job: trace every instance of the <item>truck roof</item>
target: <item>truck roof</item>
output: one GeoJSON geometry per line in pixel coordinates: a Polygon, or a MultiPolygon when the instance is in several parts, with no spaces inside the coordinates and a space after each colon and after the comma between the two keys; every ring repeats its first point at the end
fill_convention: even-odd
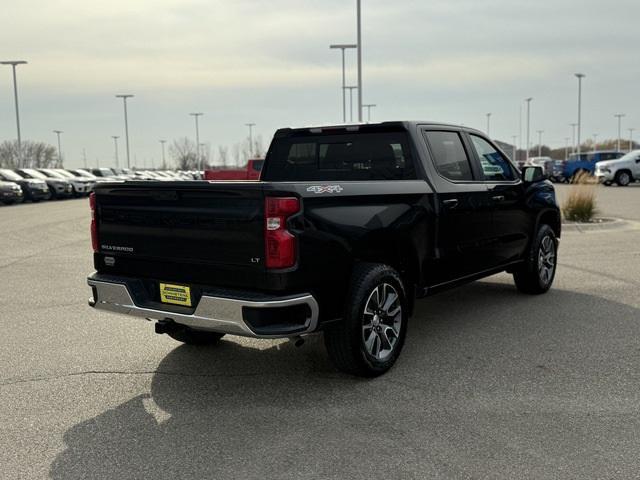
{"type": "Polygon", "coordinates": [[[278,129],[275,134],[274,137],[287,136],[296,133],[308,132],[311,133],[321,133],[324,131],[334,131],[338,130],[351,131],[358,131],[360,130],[372,132],[379,130],[397,129],[408,130],[412,129],[418,126],[430,126],[450,128],[454,128],[480,134],[484,134],[479,130],[461,125],[432,121],[406,120],[400,120],[398,121],[389,121],[373,123],[350,123],[323,125],[314,125],[299,127],[287,127],[278,129]]]}

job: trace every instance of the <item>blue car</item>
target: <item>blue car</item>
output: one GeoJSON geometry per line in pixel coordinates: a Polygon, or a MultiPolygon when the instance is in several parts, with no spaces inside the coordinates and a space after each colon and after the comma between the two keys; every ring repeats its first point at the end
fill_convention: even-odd
{"type": "Polygon", "coordinates": [[[563,168],[563,177],[568,181],[574,178],[574,175],[584,172],[593,175],[595,170],[595,166],[597,162],[608,160],[613,160],[622,157],[625,153],[617,151],[594,151],[596,152],[583,153],[579,154],[575,153],[570,155],[563,168]]]}

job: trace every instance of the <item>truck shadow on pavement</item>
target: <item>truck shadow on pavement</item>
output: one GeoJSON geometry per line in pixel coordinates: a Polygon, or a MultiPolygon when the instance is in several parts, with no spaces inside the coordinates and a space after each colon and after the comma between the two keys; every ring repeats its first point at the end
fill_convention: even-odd
{"type": "Polygon", "coordinates": [[[635,457],[638,450],[637,384],[630,380],[629,368],[637,364],[640,326],[638,309],[592,296],[557,289],[537,298],[518,294],[510,284],[480,282],[418,302],[399,364],[385,376],[369,380],[340,375],[330,365],[319,336],[311,338],[301,349],[286,343],[239,344],[229,340],[211,348],[177,346],[159,363],[149,391],[68,429],[64,435],[65,450],[51,464],[50,475],[53,479],[189,478],[418,478],[482,476],[512,478],[526,472],[534,478],[554,476],[561,470],[591,479],[609,471],[600,469],[635,457]]]}

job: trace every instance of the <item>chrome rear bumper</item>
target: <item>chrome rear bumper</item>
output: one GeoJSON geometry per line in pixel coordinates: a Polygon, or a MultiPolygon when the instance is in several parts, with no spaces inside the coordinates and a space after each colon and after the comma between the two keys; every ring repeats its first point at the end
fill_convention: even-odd
{"type": "Polygon", "coordinates": [[[103,278],[97,273],[87,279],[94,295],[89,301],[89,305],[95,308],[121,314],[136,316],[153,320],[169,320],[194,329],[259,338],[285,338],[310,333],[316,330],[318,323],[319,304],[311,294],[304,294],[286,297],[273,297],[263,300],[255,300],[214,296],[203,294],[192,313],[178,313],[177,310],[186,310],[173,308],[164,309],[162,304],[155,303],[153,307],[137,304],[125,279],[113,277],[103,278]],[[292,325],[289,330],[281,328],[274,332],[259,328],[253,327],[245,320],[247,307],[255,312],[274,308],[278,308],[278,315],[286,315],[288,307],[306,306],[306,314],[300,323],[292,325]]]}

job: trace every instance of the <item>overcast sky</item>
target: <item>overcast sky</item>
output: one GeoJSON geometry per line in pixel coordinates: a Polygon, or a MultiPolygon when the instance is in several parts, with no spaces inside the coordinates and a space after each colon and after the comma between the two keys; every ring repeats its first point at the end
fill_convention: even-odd
{"type": "MultiPolygon", "coordinates": [[[[121,161],[124,157],[124,126],[121,100],[114,98],[115,93],[135,93],[129,108],[131,156],[141,166],[160,159],[160,140],[195,135],[191,111],[205,112],[201,120],[201,143],[232,145],[247,136],[246,122],[253,122],[266,144],[277,127],[342,122],[340,54],[328,45],[356,41],[355,0],[145,0],[112,0],[105,2],[70,0],[22,0],[3,4],[0,34],[0,59],[26,59],[30,64],[18,68],[22,138],[55,142],[54,128],[63,130],[63,150],[67,166],[81,166],[83,147],[91,164],[114,165],[112,135],[121,135],[121,161]]],[[[617,137],[615,113],[624,112],[623,137],[629,137],[628,127],[640,128],[640,0],[363,0],[363,93],[365,103],[376,103],[371,120],[425,119],[458,123],[485,129],[487,112],[491,112],[491,136],[506,141],[519,134],[519,111],[525,97],[532,96],[532,144],[537,142],[536,130],[544,130],[543,143],[562,146],[577,116],[577,71],[588,75],[583,84],[583,138],[598,132],[600,139],[617,137]]],[[[0,140],[15,138],[15,121],[10,67],[0,67],[0,140]]],[[[355,54],[348,52],[348,83],[355,84],[355,54]]]]}

